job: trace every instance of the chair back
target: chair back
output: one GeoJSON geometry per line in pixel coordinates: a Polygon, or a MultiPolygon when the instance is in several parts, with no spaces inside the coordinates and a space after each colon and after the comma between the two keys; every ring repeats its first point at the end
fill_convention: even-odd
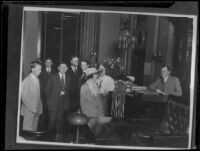
{"type": "Polygon", "coordinates": [[[160,127],[160,131],[163,133],[172,134],[186,134],[188,133],[189,121],[189,106],[185,104],[183,104],[179,102],[177,102],[169,98],[169,100],[166,106],[164,115],[161,121],[160,127]]]}

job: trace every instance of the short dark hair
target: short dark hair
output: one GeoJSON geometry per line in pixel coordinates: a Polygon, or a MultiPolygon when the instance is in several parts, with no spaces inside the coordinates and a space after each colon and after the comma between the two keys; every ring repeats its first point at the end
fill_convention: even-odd
{"type": "Polygon", "coordinates": [[[34,60],[32,61],[37,61],[41,63],[42,64],[43,63],[41,59],[42,58],[37,58],[34,60]]]}
{"type": "Polygon", "coordinates": [[[82,62],[86,62],[87,64],[88,65],[89,65],[89,61],[85,59],[84,59],[80,61],[82,62]]]}
{"type": "Polygon", "coordinates": [[[78,56],[76,55],[72,55],[70,59],[71,62],[73,58],[78,58],[78,56]]]}
{"type": "Polygon", "coordinates": [[[93,78],[93,74],[90,75],[86,77],[86,81],[92,78],[93,78]]]}
{"type": "Polygon", "coordinates": [[[48,56],[45,60],[46,63],[47,60],[51,60],[51,61],[53,60],[49,57],[48,56]]]}
{"type": "Polygon", "coordinates": [[[33,61],[32,61],[30,65],[31,70],[33,67],[34,69],[36,65],[38,65],[42,66],[42,62],[37,59],[33,61]]]}
{"type": "Polygon", "coordinates": [[[67,63],[65,62],[60,62],[59,67],[61,64],[65,64],[67,67],[67,63]]]}
{"type": "Polygon", "coordinates": [[[167,71],[170,71],[171,73],[172,69],[169,65],[164,64],[166,65],[163,65],[162,64],[161,69],[165,67],[169,70],[167,71]]]}
{"type": "Polygon", "coordinates": [[[97,68],[98,70],[101,65],[106,69],[106,64],[104,63],[99,63],[97,64],[97,68]]]}

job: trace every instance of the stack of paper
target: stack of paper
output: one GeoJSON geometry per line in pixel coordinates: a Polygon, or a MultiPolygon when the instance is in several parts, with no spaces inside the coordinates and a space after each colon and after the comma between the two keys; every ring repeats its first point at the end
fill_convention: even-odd
{"type": "Polygon", "coordinates": [[[134,86],[136,85],[132,86],[132,90],[136,91],[145,90],[148,88],[145,86],[134,86]]]}

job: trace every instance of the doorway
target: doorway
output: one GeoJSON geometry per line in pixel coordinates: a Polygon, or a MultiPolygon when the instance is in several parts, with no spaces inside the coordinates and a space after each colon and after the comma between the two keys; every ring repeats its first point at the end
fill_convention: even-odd
{"type": "Polygon", "coordinates": [[[53,61],[55,69],[60,63],[61,62],[66,62],[69,67],[70,63],[70,59],[72,55],[79,55],[80,46],[79,42],[80,32],[80,14],[78,13],[74,13],[48,12],[44,12],[42,16],[42,41],[41,48],[42,46],[41,53],[41,58],[44,62],[47,57],[50,57],[53,61]]]}

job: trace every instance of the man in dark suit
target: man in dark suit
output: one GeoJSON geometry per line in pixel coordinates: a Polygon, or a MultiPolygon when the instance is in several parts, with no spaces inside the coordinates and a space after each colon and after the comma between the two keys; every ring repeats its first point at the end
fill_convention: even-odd
{"type": "Polygon", "coordinates": [[[40,86],[41,98],[43,106],[43,113],[40,117],[38,129],[41,130],[47,130],[48,118],[48,114],[46,101],[46,97],[45,90],[47,82],[50,76],[51,76],[55,73],[55,69],[51,67],[53,63],[51,58],[47,58],[45,62],[45,65],[42,70],[40,75],[39,76],[40,86]]]}
{"type": "Polygon", "coordinates": [[[73,112],[77,111],[80,107],[80,92],[79,79],[81,75],[80,67],[79,69],[78,67],[79,61],[77,56],[72,56],[71,59],[71,66],[69,67],[68,74],[69,74],[71,78],[70,85],[70,89],[69,93],[70,97],[70,111],[73,112]]]}
{"type": "Polygon", "coordinates": [[[64,124],[64,114],[65,110],[67,113],[69,109],[69,91],[70,77],[66,72],[68,69],[66,63],[61,63],[58,68],[58,73],[56,73],[50,77],[47,83],[46,90],[47,101],[49,117],[48,128],[49,130],[54,129],[56,129],[57,133],[57,134],[61,134],[63,132],[64,124]]]}
{"type": "Polygon", "coordinates": [[[80,89],[82,85],[86,80],[86,70],[89,66],[89,62],[86,60],[82,60],[81,63],[81,74],[79,78],[79,85],[80,89]]]}

